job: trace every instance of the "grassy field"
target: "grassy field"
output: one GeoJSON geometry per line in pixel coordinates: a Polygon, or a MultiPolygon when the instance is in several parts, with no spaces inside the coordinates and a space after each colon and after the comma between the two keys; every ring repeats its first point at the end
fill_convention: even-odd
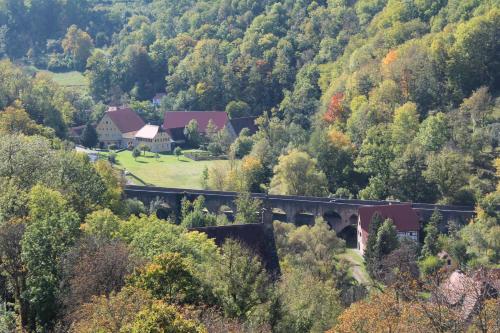
{"type": "Polygon", "coordinates": [[[75,71],[68,72],[64,73],[54,73],[46,71],[42,71],[47,73],[52,76],[52,79],[57,83],[62,86],[77,87],[86,87],[88,86],[88,82],[84,75],[82,73],[75,71]]]}
{"type": "Polygon", "coordinates": [[[25,67],[31,72],[42,73],[47,74],[51,77],[53,81],[62,86],[67,87],[84,88],[85,90],[88,86],[88,81],[82,73],[77,71],[74,71],[59,73],[39,69],[33,66],[28,66],[30,67],[25,67]]]}
{"type": "MultiPolygon", "coordinates": [[[[229,164],[227,160],[208,161],[194,161],[183,156],[181,156],[178,160],[176,156],[169,154],[159,154],[160,158],[155,158],[153,153],[147,152],[146,156],[142,155],[135,160],[130,151],[124,151],[117,154],[117,167],[128,171],[139,178],[146,183],[157,186],[165,187],[201,189],[201,177],[205,167],[209,168],[213,165],[219,163],[229,164]]],[[[139,185],[143,185],[136,179],[129,177],[132,182],[139,185]]],[[[106,157],[107,153],[102,153],[103,157],[106,157]]]]}

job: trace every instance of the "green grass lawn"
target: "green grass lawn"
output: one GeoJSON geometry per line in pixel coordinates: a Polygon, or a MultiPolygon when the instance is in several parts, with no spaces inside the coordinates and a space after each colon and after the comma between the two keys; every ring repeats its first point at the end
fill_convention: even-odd
{"type": "MultiPolygon", "coordinates": [[[[226,160],[206,161],[194,161],[183,156],[181,156],[178,160],[176,156],[169,154],[160,154],[160,158],[156,159],[154,153],[147,152],[145,157],[142,153],[135,161],[132,155],[131,151],[124,151],[117,154],[117,167],[128,171],[139,178],[146,183],[157,186],[179,188],[201,189],[201,177],[205,166],[209,168],[215,164],[219,163],[226,164],[230,162],[226,160]]],[[[132,177],[127,178],[137,185],[143,185],[132,177]]],[[[100,153],[105,157],[108,153],[100,153]]]]}
{"type": "Polygon", "coordinates": [[[77,87],[82,87],[86,88],[88,86],[88,82],[84,75],[82,73],[75,71],[68,72],[62,73],[54,73],[46,71],[43,72],[45,72],[52,76],[52,79],[57,83],[62,86],[77,87]]]}
{"type": "Polygon", "coordinates": [[[53,72],[46,70],[39,69],[33,66],[27,66],[27,70],[31,72],[42,73],[48,74],[52,79],[53,81],[62,86],[67,87],[81,88],[88,89],[88,81],[84,75],[80,72],[76,71],[65,72],[59,73],[53,72]]]}

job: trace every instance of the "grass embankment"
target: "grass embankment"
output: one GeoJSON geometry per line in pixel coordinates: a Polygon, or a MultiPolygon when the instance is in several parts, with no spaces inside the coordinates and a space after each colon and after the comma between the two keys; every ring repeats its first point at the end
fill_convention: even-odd
{"type": "Polygon", "coordinates": [[[348,261],[351,265],[350,270],[350,274],[361,284],[367,286],[371,286],[373,283],[366,270],[363,258],[357,249],[348,248],[345,252],[337,256],[340,259],[344,259],[348,261]]]}
{"type": "MultiPolygon", "coordinates": [[[[139,178],[146,183],[155,186],[179,188],[201,189],[201,179],[203,171],[205,167],[209,168],[215,164],[229,164],[228,160],[202,161],[194,161],[183,156],[177,157],[171,154],[159,154],[160,158],[155,158],[155,154],[150,152],[145,155],[141,152],[141,156],[134,159],[130,151],[117,152],[117,159],[116,167],[128,171],[139,178]]],[[[132,177],[128,177],[133,183],[143,185],[132,177]]],[[[105,157],[108,153],[100,153],[105,157]]]]}

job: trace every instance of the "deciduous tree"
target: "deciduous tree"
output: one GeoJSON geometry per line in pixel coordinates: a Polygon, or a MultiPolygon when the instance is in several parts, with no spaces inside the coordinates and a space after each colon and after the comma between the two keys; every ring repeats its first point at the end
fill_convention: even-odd
{"type": "Polygon", "coordinates": [[[79,70],[84,70],[87,64],[87,60],[90,56],[94,47],[93,42],[91,38],[86,32],[79,29],[76,25],[71,25],[68,29],[65,37],[62,42],[62,45],[66,54],[71,56],[74,63],[75,68],[79,70]]]}
{"type": "Polygon", "coordinates": [[[298,195],[321,196],[327,194],[327,180],[325,174],[317,169],[317,164],[316,160],[312,159],[307,153],[296,150],[292,150],[291,152],[280,157],[278,165],[274,168],[274,175],[271,181],[271,193],[287,195],[298,195]]]}
{"type": "Polygon", "coordinates": [[[74,243],[79,231],[79,219],[77,214],[59,192],[37,185],[31,190],[29,200],[29,221],[21,241],[22,249],[22,258],[28,272],[26,283],[27,287],[26,294],[29,297],[33,313],[36,319],[37,327],[50,327],[58,312],[60,305],[58,301],[59,287],[61,276],[60,265],[62,257],[74,243]]]}

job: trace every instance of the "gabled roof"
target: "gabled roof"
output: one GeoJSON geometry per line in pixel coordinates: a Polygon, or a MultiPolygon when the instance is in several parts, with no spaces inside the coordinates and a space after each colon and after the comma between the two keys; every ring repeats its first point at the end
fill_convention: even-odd
{"type": "Polygon", "coordinates": [[[402,232],[411,231],[418,231],[420,228],[419,218],[409,202],[408,204],[396,204],[376,206],[361,206],[358,211],[360,220],[361,228],[367,232],[373,216],[376,213],[380,214],[384,220],[388,218],[392,219],[397,230],[402,232]]]}
{"type": "Polygon", "coordinates": [[[242,117],[240,118],[234,118],[230,120],[230,122],[236,134],[238,136],[243,129],[244,128],[248,128],[250,132],[250,134],[254,134],[257,132],[258,128],[256,124],[255,123],[256,117],[242,117]]]}
{"type": "Polygon", "coordinates": [[[145,124],[143,120],[131,109],[126,107],[110,107],[106,113],[116,126],[117,126],[121,133],[125,133],[137,131],[141,129],[145,124]]]}
{"type": "Polygon", "coordinates": [[[136,138],[154,139],[158,133],[162,131],[163,130],[159,127],[161,126],[146,124],[148,125],[143,126],[135,135],[136,138]]]}
{"type": "Polygon", "coordinates": [[[199,130],[201,132],[206,132],[206,129],[209,122],[211,119],[213,121],[218,130],[220,130],[225,126],[228,121],[228,117],[226,113],[222,111],[170,111],[165,113],[163,128],[166,130],[176,128],[184,128],[190,121],[194,119],[197,121],[199,130]]]}

